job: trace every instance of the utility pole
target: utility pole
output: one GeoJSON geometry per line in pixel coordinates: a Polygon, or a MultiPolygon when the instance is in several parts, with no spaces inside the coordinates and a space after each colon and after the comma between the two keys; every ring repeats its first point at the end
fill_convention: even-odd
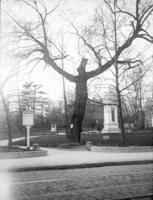
{"type": "MultiPolygon", "coordinates": [[[[142,101],[142,78],[139,78],[138,84],[139,86],[138,85],[139,89],[139,99],[140,103],[139,101],[140,108],[141,118],[141,129],[144,129],[145,126],[144,121],[144,115],[142,101]]],[[[142,75],[142,70],[140,66],[139,68],[139,77],[143,76],[142,75]]]]}
{"type": "MultiPolygon", "coordinates": [[[[68,116],[67,105],[66,91],[65,86],[65,80],[63,74],[62,76],[63,85],[63,89],[64,103],[65,114],[65,118],[66,132],[67,137],[68,136],[69,124],[68,116]]],[[[62,70],[64,70],[64,66],[63,55],[64,57],[63,52],[64,48],[63,47],[63,33],[62,35],[62,70]]]]}

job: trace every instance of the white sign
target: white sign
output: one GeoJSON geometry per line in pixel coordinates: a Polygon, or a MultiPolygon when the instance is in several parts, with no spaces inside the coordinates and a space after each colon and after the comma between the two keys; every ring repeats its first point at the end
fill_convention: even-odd
{"type": "Polygon", "coordinates": [[[23,114],[23,124],[24,126],[31,125],[31,127],[34,123],[34,119],[33,112],[31,111],[24,111],[23,114]]]}
{"type": "Polygon", "coordinates": [[[57,132],[56,124],[51,124],[51,132],[57,132]]]}

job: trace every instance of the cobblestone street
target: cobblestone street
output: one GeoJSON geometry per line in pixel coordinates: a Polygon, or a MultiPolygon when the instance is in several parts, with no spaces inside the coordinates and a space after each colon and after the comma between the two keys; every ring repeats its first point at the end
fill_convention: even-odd
{"type": "Polygon", "coordinates": [[[111,167],[91,168],[67,170],[59,170],[41,171],[21,172],[10,174],[11,178],[10,190],[11,192],[9,196],[11,200],[29,200],[27,199],[36,200],[70,200],[83,200],[90,199],[88,200],[97,199],[111,199],[124,197],[134,195],[141,195],[153,192],[153,175],[152,177],[153,169],[153,165],[149,164],[147,165],[143,165],[121,166],[111,167]]]}

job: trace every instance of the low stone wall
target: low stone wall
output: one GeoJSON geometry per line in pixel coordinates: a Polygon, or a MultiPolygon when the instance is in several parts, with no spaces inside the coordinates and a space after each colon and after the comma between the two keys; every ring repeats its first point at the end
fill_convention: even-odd
{"type": "Polygon", "coordinates": [[[91,133],[89,134],[85,134],[81,136],[81,141],[82,143],[86,143],[86,142],[90,141],[93,143],[91,144],[98,145],[100,144],[105,145],[116,145],[116,146],[120,145],[121,141],[121,134],[119,133],[102,134],[100,133],[96,134],[98,133],[91,133]]]}
{"type": "MultiPolygon", "coordinates": [[[[108,134],[104,134],[93,132],[89,134],[85,133],[81,135],[81,143],[85,144],[86,142],[91,141],[93,145],[114,146],[120,146],[121,144],[121,134],[115,133],[108,134]]],[[[142,130],[141,132],[137,132],[127,133],[126,131],[125,136],[125,145],[128,146],[153,146],[153,132],[149,131],[142,130]]]]}
{"type": "Polygon", "coordinates": [[[114,153],[112,152],[118,152],[120,153],[125,152],[123,153],[128,152],[153,152],[153,148],[152,146],[144,147],[111,147],[95,146],[91,145],[91,146],[90,150],[96,152],[110,152],[114,153]]]}
{"type": "Polygon", "coordinates": [[[6,152],[0,153],[0,159],[14,159],[19,158],[20,160],[20,158],[35,157],[43,156],[47,156],[47,151],[43,150],[38,150],[40,151],[28,151],[14,152],[6,152]]]}

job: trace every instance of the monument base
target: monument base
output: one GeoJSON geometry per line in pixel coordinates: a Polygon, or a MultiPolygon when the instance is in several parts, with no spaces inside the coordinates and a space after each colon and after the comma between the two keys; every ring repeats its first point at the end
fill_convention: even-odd
{"type": "Polygon", "coordinates": [[[122,136],[121,133],[117,132],[111,132],[107,133],[103,133],[101,134],[102,138],[102,145],[108,145],[119,146],[120,145],[122,140],[122,136]]]}
{"type": "Polygon", "coordinates": [[[104,123],[104,128],[102,130],[102,134],[113,133],[121,133],[121,131],[117,124],[111,124],[107,125],[109,124],[105,125],[104,123]]]}

